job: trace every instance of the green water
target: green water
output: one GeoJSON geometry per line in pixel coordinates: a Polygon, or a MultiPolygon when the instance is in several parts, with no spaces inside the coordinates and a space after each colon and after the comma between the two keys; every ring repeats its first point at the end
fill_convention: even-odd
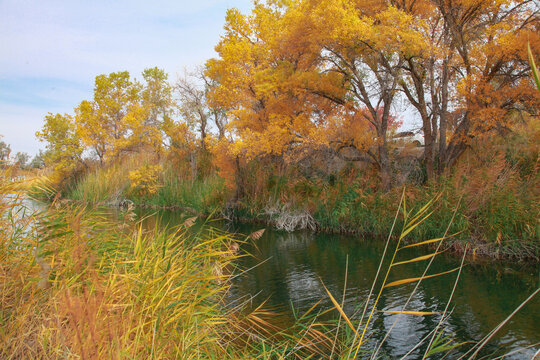
{"type": "MultiPolygon", "coordinates": [[[[335,235],[307,232],[289,233],[268,229],[260,239],[243,244],[241,251],[252,255],[239,259],[240,268],[251,270],[233,280],[228,300],[235,303],[251,297],[250,303],[253,308],[266,300],[266,306],[277,313],[276,321],[292,322],[296,313],[302,313],[321,300],[318,310],[332,307],[322,283],[328,288],[337,300],[342,298],[345,278],[347,274],[345,312],[356,318],[370,290],[383,250],[384,242],[351,235],[335,235]]],[[[450,307],[451,314],[444,325],[445,333],[459,342],[480,340],[501,322],[539,286],[539,265],[527,263],[490,262],[467,259],[450,307]]],[[[532,345],[530,349],[510,355],[504,359],[531,359],[540,346],[540,299],[537,295],[506,324],[481,353],[482,357],[488,359],[532,345]]],[[[437,326],[438,316],[417,316],[405,315],[400,317],[380,349],[390,360],[402,356],[437,326]]],[[[454,284],[456,273],[423,281],[407,309],[411,310],[443,312],[454,284]]],[[[414,287],[414,283],[385,289],[379,303],[378,310],[400,310],[414,287]]],[[[399,315],[384,313],[375,313],[369,333],[373,334],[367,347],[376,347],[399,315]]],[[[169,211],[161,211],[155,215],[148,211],[140,211],[138,216],[147,216],[145,222],[148,227],[180,224],[187,215],[169,211]]],[[[388,281],[422,275],[426,261],[396,266],[388,281]]],[[[458,267],[461,259],[453,255],[441,254],[433,264],[430,273],[438,273],[458,267]]],[[[261,225],[212,222],[213,225],[231,232],[247,234],[260,229],[261,225]]],[[[401,260],[426,254],[426,249],[413,248],[399,256],[401,260]]],[[[458,358],[471,344],[465,344],[448,358],[458,358]]],[[[408,358],[413,359],[421,357],[418,350],[408,358]]],[[[337,312],[328,315],[337,317],[337,312]]]]}

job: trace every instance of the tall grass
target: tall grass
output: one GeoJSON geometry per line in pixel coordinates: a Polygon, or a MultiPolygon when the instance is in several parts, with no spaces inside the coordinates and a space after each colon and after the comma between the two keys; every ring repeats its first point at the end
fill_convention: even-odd
{"type": "Polygon", "coordinates": [[[70,186],[68,193],[69,198],[76,201],[83,201],[91,203],[98,203],[113,202],[123,197],[125,192],[129,187],[129,180],[125,171],[122,171],[123,166],[116,164],[104,169],[98,168],[91,170],[80,179],[70,186]]]}
{"type": "MultiPolygon", "coordinates": [[[[202,354],[219,354],[227,350],[220,347],[226,312],[219,308],[227,287],[222,274],[216,274],[216,267],[227,267],[233,257],[225,256],[231,239],[223,234],[199,234],[189,237],[184,227],[173,233],[144,233],[140,228],[135,232],[127,234],[97,211],[75,208],[40,214],[15,220],[12,216],[3,217],[0,254],[2,296],[0,317],[2,325],[0,353],[2,358],[60,358],[76,356],[85,359],[108,358],[200,358],[202,354]]],[[[14,203],[2,203],[2,215],[14,210],[14,203]]]]}
{"type": "Polygon", "coordinates": [[[162,185],[156,193],[146,197],[134,200],[143,203],[145,202],[153,205],[167,207],[175,206],[188,207],[192,208],[200,213],[209,214],[222,208],[225,201],[225,191],[223,179],[215,174],[201,179],[193,180],[182,176],[169,167],[162,173],[162,185]]]}
{"type": "Polygon", "coordinates": [[[136,359],[249,359],[253,358],[270,359],[277,357],[307,358],[314,354],[324,355],[333,342],[324,335],[328,330],[316,321],[298,323],[293,329],[286,330],[271,323],[272,314],[260,308],[246,313],[241,305],[230,306],[225,300],[234,268],[235,250],[234,239],[229,235],[208,227],[191,232],[192,218],[173,231],[146,231],[138,224],[110,222],[105,214],[94,208],[61,207],[32,214],[24,214],[24,199],[15,195],[21,190],[9,184],[0,184],[0,325],[0,358],[11,359],[27,358],[136,359]]]}
{"type": "MultiPolygon", "coordinates": [[[[437,276],[444,276],[462,268],[453,269],[437,274],[429,274],[430,265],[435,259],[446,236],[419,242],[406,243],[404,239],[434,212],[432,201],[414,211],[400,204],[404,224],[396,243],[389,234],[376,278],[360,319],[354,319],[343,310],[344,297],[340,303],[326,290],[340,316],[337,323],[319,321],[316,304],[291,327],[284,328],[271,321],[275,315],[261,307],[246,313],[241,305],[228,303],[226,298],[233,272],[237,246],[230,235],[205,226],[199,231],[190,230],[194,219],[189,219],[172,231],[144,231],[142,225],[130,223],[129,217],[113,222],[96,208],[63,207],[31,214],[25,213],[24,198],[20,197],[21,186],[5,182],[0,185],[0,291],[0,357],[8,359],[30,358],[133,359],[293,359],[326,358],[344,359],[376,357],[382,342],[369,351],[365,349],[373,314],[379,310],[378,303],[382,292],[387,288],[416,283],[411,299],[421,282],[437,276]],[[399,275],[399,268],[408,264],[427,261],[425,272],[415,277],[389,281],[389,274],[399,275]],[[399,257],[403,248],[436,244],[436,250],[427,250],[426,255],[410,259],[399,257]]],[[[449,352],[457,345],[441,337],[438,328],[444,325],[446,311],[441,314],[408,308],[408,300],[399,311],[391,311],[406,316],[440,316],[441,320],[433,331],[424,355],[449,352]]],[[[470,359],[475,358],[487,341],[503,326],[504,322],[468,352],[470,359]]],[[[393,221],[392,230],[397,226],[397,213],[393,221]]],[[[262,236],[260,231],[250,235],[255,238],[262,236]]],[[[410,345],[414,350],[422,343],[410,345]]]]}
{"type": "Polygon", "coordinates": [[[68,186],[67,197],[72,200],[94,204],[117,204],[123,200],[128,199],[139,205],[150,205],[160,207],[179,207],[190,208],[199,213],[209,214],[223,207],[225,202],[225,191],[223,179],[215,174],[199,179],[192,179],[184,174],[179,172],[171,165],[166,165],[164,170],[159,175],[157,191],[153,193],[143,193],[131,191],[131,182],[129,178],[129,173],[153,161],[141,156],[126,157],[122,162],[114,163],[106,167],[92,169],[76,181],[68,186]]]}

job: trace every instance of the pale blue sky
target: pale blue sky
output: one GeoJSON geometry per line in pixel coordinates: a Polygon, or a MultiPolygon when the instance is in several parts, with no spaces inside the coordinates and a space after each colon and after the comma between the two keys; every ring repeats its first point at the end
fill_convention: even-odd
{"type": "Polygon", "coordinates": [[[10,144],[14,152],[23,151],[33,154],[45,146],[36,140],[34,134],[41,127],[44,116],[49,112],[72,113],[75,106],[82,100],[91,98],[95,75],[125,70],[139,79],[144,68],[157,66],[166,70],[172,80],[186,68],[191,68],[204,63],[206,59],[215,56],[213,49],[223,31],[225,13],[228,8],[235,7],[246,13],[251,7],[251,0],[147,1],[77,1],[73,0],[53,1],[0,0],[0,134],[4,136],[3,140],[10,144]]]}

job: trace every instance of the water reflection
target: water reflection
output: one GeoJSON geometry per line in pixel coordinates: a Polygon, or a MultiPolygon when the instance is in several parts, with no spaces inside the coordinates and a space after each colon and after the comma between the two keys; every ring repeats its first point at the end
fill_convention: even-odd
{"type": "MultiPolygon", "coordinates": [[[[322,286],[323,282],[336,299],[341,299],[345,280],[347,257],[348,262],[345,310],[358,318],[371,287],[383,249],[382,242],[351,236],[316,234],[308,232],[287,233],[267,230],[261,239],[244,245],[242,250],[252,255],[240,259],[240,267],[254,269],[235,279],[229,296],[232,301],[257,294],[251,306],[257,306],[265,300],[267,306],[280,313],[283,321],[292,321],[294,312],[301,313],[320,301],[320,309],[331,308],[331,302],[322,286]]],[[[502,321],[526,298],[539,286],[539,266],[530,264],[488,263],[469,262],[463,271],[452,302],[451,312],[443,332],[458,341],[480,340],[502,321]]],[[[493,339],[481,354],[489,358],[539,342],[540,324],[540,299],[536,298],[520,311],[493,339]]],[[[432,330],[437,326],[438,316],[401,316],[380,350],[390,358],[402,356],[432,330]]],[[[444,311],[455,277],[455,273],[424,281],[407,309],[411,310],[440,312],[444,311]]],[[[414,283],[404,286],[389,288],[383,292],[378,308],[382,310],[399,310],[411,293],[414,283]]],[[[399,315],[384,313],[375,313],[371,326],[372,337],[370,347],[376,346],[392,326],[399,315]]],[[[145,218],[146,226],[150,229],[159,224],[177,225],[189,215],[169,211],[145,218]]],[[[388,281],[419,276],[424,271],[425,261],[397,266],[388,281]]],[[[432,266],[430,273],[442,272],[459,266],[459,259],[442,254],[432,266]]],[[[247,234],[259,230],[262,226],[214,222],[213,224],[229,231],[247,234]]],[[[507,359],[530,359],[538,347],[507,357],[507,359]]],[[[420,249],[412,248],[401,255],[403,259],[423,255],[420,249]]],[[[421,347],[409,357],[418,359],[425,350],[421,347]]],[[[139,210],[139,216],[147,216],[149,212],[139,210]]],[[[465,345],[453,358],[469,346],[465,345]]]]}

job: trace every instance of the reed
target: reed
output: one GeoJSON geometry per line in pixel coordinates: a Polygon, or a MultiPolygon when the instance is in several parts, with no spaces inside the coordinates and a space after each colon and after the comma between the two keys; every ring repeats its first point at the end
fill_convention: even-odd
{"type": "Polygon", "coordinates": [[[145,203],[164,207],[179,206],[192,208],[201,213],[209,214],[223,208],[225,201],[225,191],[223,179],[215,174],[201,179],[192,180],[183,176],[170,168],[166,168],[162,175],[162,185],[156,193],[146,197],[135,199],[136,202],[145,203]]]}
{"type": "Polygon", "coordinates": [[[282,357],[302,359],[315,355],[323,356],[333,343],[325,334],[329,332],[325,325],[306,315],[291,329],[272,325],[273,314],[262,308],[246,311],[242,305],[230,307],[224,299],[230,285],[229,279],[234,272],[238,238],[207,226],[197,231],[191,229],[195,219],[189,218],[179,227],[162,231],[144,230],[141,223],[131,223],[129,217],[112,223],[100,208],[75,206],[55,200],[47,210],[28,213],[22,191],[34,185],[21,186],[3,183],[0,187],[0,302],[0,357],[4,359],[32,358],[131,359],[224,359],[272,359],[282,357]]]}
{"type": "Polygon", "coordinates": [[[96,168],[91,170],[78,180],[68,186],[67,194],[70,199],[77,201],[82,201],[95,204],[99,203],[114,202],[125,196],[125,192],[129,187],[129,179],[126,165],[115,164],[105,168],[96,168]]]}
{"type": "MultiPolygon", "coordinates": [[[[4,178],[0,184],[0,334],[0,357],[8,359],[28,358],[135,359],[326,359],[377,358],[382,342],[366,349],[374,312],[387,311],[378,307],[381,294],[390,287],[415,284],[409,299],[413,297],[421,282],[458,272],[454,287],[463,266],[434,274],[428,272],[448,234],[457,211],[453,212],[445,234],[438,238],[413,242],[404,241],[430,217],[440,196],[415,210],[408,208],[403,193],[370,294],[360,318],[347,314],[343,307],[345,296],[339,301],[327,290],[334,307],[323,312],[338,311],[338,321],[321,321],[317,303],[292,325],[284,327],[273,321],[275,314],[262,305],[248,312],[242,305],[232,306],[225,300],[232,276],[239,276],[234,269],[239,239],[205,225],[195,232],[192,217],[176,228],[161,231],[144,229],[141,223],[133,223],[128,217],[112,222],[99,208],[72,206],[55,201],[49,209],[28,213],[27,199],[21,193],[29,187],[44,187],[39,184],[10,183],[4,178]],[[425,270],[416,277],[398,278],[399,268],[416,262],[426,262],[425,270]],[[403,258],[402,249],[425,246],[426,254],[415,258],[403,258]],[[404,224],[397,238],[391,235],[398,225],[398,217],[404,224]]],[[[460,344],[441,336],[448,307],[443,313],[426,312],[421,309],[408,309],[409,300],[396,312],[401,316],[439,316],[440,320],[430,337],[411,345],[411,351],[423,345],[424,359],[434,354],[447,354],[460,344]]],[[[502,323],[463,356],[473,359],[494,334],[523,306],[525,302],[502,323]]],[[[262,230],[248,236],[255,239],[262,236],[262,230]]]]}

